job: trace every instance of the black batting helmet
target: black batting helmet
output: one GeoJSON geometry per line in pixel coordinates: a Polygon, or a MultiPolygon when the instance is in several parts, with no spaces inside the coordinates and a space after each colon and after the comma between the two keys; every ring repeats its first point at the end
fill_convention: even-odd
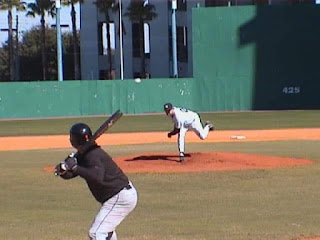
{"type": "Polygon", "coordinates": [[[73,125],[70,130],[70,141],[72,145],[73,146],[75,147],[83,145],[83,144],[89,140],[92,135],[92,132],[90,128],[87,124],[83,123],[77,123],[73,125]]]}
{"type": "Polygon", "coordinates": [[[166,112],[167,116],[168,114],[173,107],[174,106],[170,103],[166,103],[165,105],[164,103],[164,111],[166,112]]]}

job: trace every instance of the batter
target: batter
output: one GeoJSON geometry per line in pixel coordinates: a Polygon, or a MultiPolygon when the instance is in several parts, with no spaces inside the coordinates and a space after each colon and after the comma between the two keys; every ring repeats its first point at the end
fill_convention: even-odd
{"type": "MultiPolygon", "coordinates": [[[[57,165],[55,171],[60,173],[60,177],[67,180],[79,176],[85,179],[90,190],[95,199],[102,204],[94,220],[89,231],[89,236],[91,240],[117,240],[116,228],[135,207],[137,203],[137,192],[133,185],[128,178],[107,153],[95,143],[85,152],[76,159],[71,154],[61,163],[57,165]]],[[[70,141],[73,147],[79,150],[80,147],[88,141],[92,134],[91,130],[88,125],[81,123],[77,123],[72,126],[70,130],[70,141]]]]}

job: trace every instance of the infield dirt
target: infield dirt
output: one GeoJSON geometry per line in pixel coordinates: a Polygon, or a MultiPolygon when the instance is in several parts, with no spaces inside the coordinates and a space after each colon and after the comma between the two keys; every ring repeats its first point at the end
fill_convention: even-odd
{"type": "MultiPolygon", "coordinates": [[[[285,157],[257,155],[238,153],[216,152],[198,152],[188,153],[183,164],[178,162],[178,155],[174,153],[160,153],[144,152],[137,155],[126,156],[122,156],[115,159],[120,166],[126,172],[185,172],[230,170],[271,168],[312,164],[311,160],[285,157]]],[[[226,131],[214,131],[210,133],[207,139],[201,140],[193,133],[188,133],[185,141],[191,143],[210,142],[233,142],[268,141],[295,140],[320,140],[320,129],[281,129],[279,130],[248,130],[226,131]]],[[[66,148],[70,147],[69,139],[69,135],[59,135],[55,136],[44,136],[4,137],[0,138],[0,151],[21,150],[66,148]]],[[[98,144],[103,145],[121,145],[151,143],[163,143],[167,142],[176,143],[176,137],[168,138],[165,132],[150,132],[146,133],[119,133],[105,134],[98,139],[98,144]]],[[[52,171],[52,167],[47,167],[45,171],[52,171]]]]}

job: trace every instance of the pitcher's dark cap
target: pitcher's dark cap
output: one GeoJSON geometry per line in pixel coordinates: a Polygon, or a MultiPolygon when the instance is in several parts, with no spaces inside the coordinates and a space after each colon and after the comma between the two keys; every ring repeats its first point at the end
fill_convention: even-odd
{"type": "Polygon", "coordinates": [[[174,106],[170,103],[166,103],[165,105],[164,103],[164,110],[166,113],[167,115],[169,112],[173,107],[174,106]]]}

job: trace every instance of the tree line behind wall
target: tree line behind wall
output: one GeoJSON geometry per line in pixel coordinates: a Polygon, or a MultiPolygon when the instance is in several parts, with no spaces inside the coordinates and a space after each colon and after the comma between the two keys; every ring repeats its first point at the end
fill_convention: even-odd
{"type": "MultiPolygon", "coordinates": [[[[40,25],[39,27],[35,27],[24,33],[21,40],[17,43],[15,38],[14,40],[15,52],[15,77],[16,81],[43,81],[42,68],[42,63],[40,41],[40,25]]],[[[45,38],[46,44],[45,53],[47,57],[46,61],[47,63],[47,75],[46,80],[50,81],[58,79],[57,66],[57,57],[56,30],[51,28],[46,28],[46,34],[45,38]]],[[[63,63],[64,79],[69,80],[73,80],[75,75],[74,70],[73,46],[72,33],[63,33],[63,63]]],[[[0,49],[0,82],[6,82],[10,81],[10,67],[8,50],[9,52],[9,44],[5,43],[0,49]]]]}

